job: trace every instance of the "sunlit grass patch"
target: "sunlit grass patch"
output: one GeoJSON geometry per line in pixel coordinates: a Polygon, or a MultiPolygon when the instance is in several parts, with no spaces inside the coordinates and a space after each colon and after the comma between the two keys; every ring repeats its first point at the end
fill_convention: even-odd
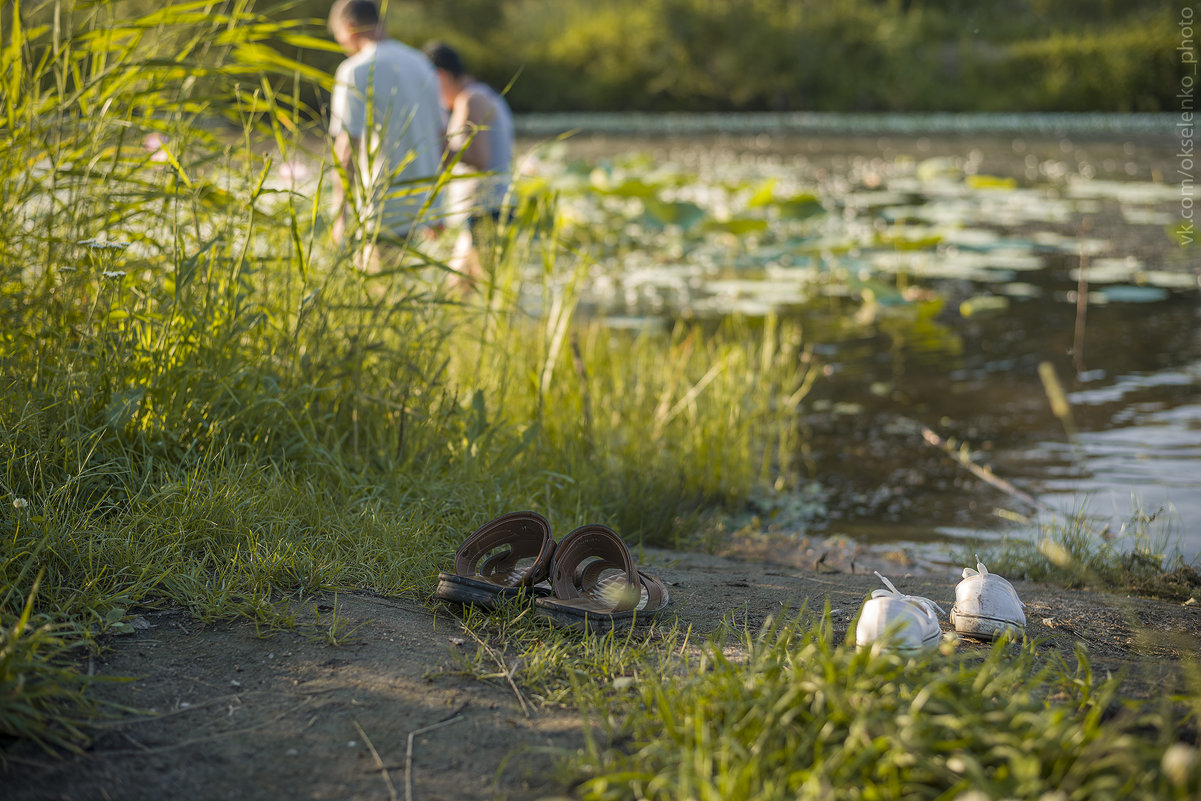
{"type": "Polygon", "coordinates": [[[983,798],[1188,798],[1201,787],[1201,769],[1194,744],[1178,743],[1180,727],[1188,718],[1188,705],[1175,701],[1137,705],[1119,701],[1117,679],[1093,677],[1085,651],[1080,650],[1074,670],[1057,660],[1045,661],[1034,646],[1000,642],[983,656],[946,650],[911,659],[833,642],[828,618],[815,625],[781,622],[742,639],[743,660],[729,659],[720,641],[711,642],[686,674],[650,674],[634,686],[621,716],[598,705],[583,707],[607,737],[594,739],[579,766],[579,795],[591,799],[956,798],[973,791],[983,798]],[[1181,761],[1183,769],[1165,767],[1171,760],[1181,761]]]}
{"type": "Polygon", "coordinates": [[[981,558],[996,572],[1071,588],[1084,587],[1107,590],[1133,591],[1141,595],[1173,601],[1187,601],[1201,593],[1201,574],[1194,564],[1187,563],[1179,552],[1171,512],[1163,509],[1148,514],[1140,509],[1116,532],[1098,528],[1083,508],[1070,518],[1053,516],[1041,522],[1034,536],[1007,538],[997,545],[980,549],[981,558]]]}
{"type": "Polygon", "coordinates": [[[681,518],[704,508],[740,501],[756,486],[769,486],[789,471],[789,455],[797,444],[796,413],[814,376],[797,329],[770,321],[759,331],[735,322],[713,336],[696,326],[681,325],[672,331],[631,334],[593,323],[542,333],[519,320],[496,335],[514,345],[498,357],[506,361],[503,370],[491,365],[477,373],[473,413],[482,421],[508,420],[514,434],[528,438],[528,446],[513,458],[515,470],[543,486],[533,497],[554,509],[562,509],[579,525],[587,514],[614,525],[627,538],[662,545],[678,544],[685,533],[681,518]],[[540,377],[535,387],[513,382],[513,376],[540,377]]]}
{"type": "Polygon", "coordinates": [[[463,634],[454,640],[455,669],[473,677],[507,686],[515,693],[523,707],[531,710],[543,705],[576,707],[583,698],[602,707],[613,701],[622,705],[633,687],[646,680],[649,675],[662,670],[679,671],[683,664],[681,656],[692,649],[690,633],[671,620],[607,631],[602,635],[555,627],[535,617],[529,599],[519,599],[488,614],[472,606],[444,613],[456,615],[463,634]]]}

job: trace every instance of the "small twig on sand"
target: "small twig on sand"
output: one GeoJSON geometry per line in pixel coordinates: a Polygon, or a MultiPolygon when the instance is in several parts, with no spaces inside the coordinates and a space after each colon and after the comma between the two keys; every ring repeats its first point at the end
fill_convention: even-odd
{"type": "Polygon", "coordinates": [[[131,736],[127,733],[122,731],[117,732],[117,733],[141,751],[150,751],[151,749],[131,736]]]}
{"type": "Polygon", "coordinates": [[[132,751],[128,749],[118,749],[89,752],[88,756],[95,758],[103,758],[120,755],[151,753],[158,753],[215,741],[225,738],[237,736],[264,728],[303,708],[309,704],[311,698],[307,698],[302,702],[289,708],[265,721],[242,728],[226,730],[209,735],[188,739],[155,747],[140,746],[145,750],[132,751]]]}
{"type": "Polygon", "coordinates": [[[489,655],[498,665],[518,700],[522,711],[527,719],[532,718],[531,708],[513,679],[512,670],[499,655],[466,625],[462,625],[462,629],[472,637],[489,655]]]}
{"type": "Polygon", "coordinates": [[[982,480],[1005,493],[1035,508],[1045,512],[1055,512],[1052,508],[1029,494],[1019,489],[1004,479],[997,476],[990,470],[976,464],[965,455],[960,453],[949,443],[924,424],[921,428],[922,436],[927,443],[941,450],[957,463],[982,480]]]}
{"type": "MultiPolygon", "coordinates": [[[[125,710],[133,713],[137,713],[140,717],[110,721],[104,721],[92,724],[93,728],[109,729],[160,721],[174,716],[194,713],[210,706],[226,704],[231,700],[241,703],[246,697],[264,694],[268,691],[254,690],[242,690],[236,693],[227,694],[201,701],[191,703],[187,706],[162,713],[146,712],[145,710],[133,709],[125,710]]],[[[305,690],[306,704],[312,697],[338,691],[337,686],[314,690],[305,690]]]]}
{"type": "Polygon", "coordinates": [[[413,749],[415,738],[420,735],[455,723],[462,719],[456,715],[425,727],[410,732],[407,739],[405,762],[405,801],[412,801],[413,796],[412,777],[413,749]]]}
{"type": "MultiPolygon", "coordinates": [[[[370,752],[376,765],[377,770],[381,772],[389,793],[389,797],[391,801],[397,801],[397,794],[389,772],[369,737],[357,720],[353,722],[356,729],[359,733],[370,752]]],[[[409,742],[411,751],[412,736],[411,734],[409,742]]]]}

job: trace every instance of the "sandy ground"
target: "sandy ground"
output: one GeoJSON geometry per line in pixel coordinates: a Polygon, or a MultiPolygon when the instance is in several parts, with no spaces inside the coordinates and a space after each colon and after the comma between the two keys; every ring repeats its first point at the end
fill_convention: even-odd
{"type": "MultiPolygon", "coordinates": [[[[450,607],[420,600],[340,593],[336,609],[348,628],[358,627],[348,643],[333,647],[310,627],[261,637],[248,622],[201,627],[179,611],[143,611],[134,634],[110,639],[107,650],[88,665],[96,675],[137,677],[135,681],[105,685],[104,697],[151,714],[131,715],[100,731],[86,753],[55,760],[28,742],[8,746],[9,769],[0,775],[0,796],[9,801],[36,799],[295,799],[433,799],[554,798],[569,792],[559,761],[584,746],[580,719],[565,709],[534,706],[528,714],[504,679],[480,681],[463,675],[454,652],[474,653],[476,646],[450,607]]],[[[1201,649],[1201,607],[1014,582],[1028,609],[1028,632],[1046,653],[1072,660],[1077,642],[1086,643],[1096,672],[1127,670],[1126,693],[1145,697],[1178,680],[1181,656],[1201,649]]],[[[866,595],[879,584],[869,559],[860,554],[852,574],[849,560],[804,568],[653,550],[642,554],[643,562],[671,585],[674,618],[700,635],[712,631],[732,612],[752,628],[783,609],[820,608],[828,601],[834,613],[835,637],[842,637],[866,595]]],[[[889,575],[902,591],[927,596],[949,609],[954,599],[954,578],[946,575],[907,576],[903,567],[893,563],[889,575]]],[[[332,612],[332,597],[324,602],[323,614],[332,612]]],[[[962,640],[959,648],[985,648],[962,640]]]]}

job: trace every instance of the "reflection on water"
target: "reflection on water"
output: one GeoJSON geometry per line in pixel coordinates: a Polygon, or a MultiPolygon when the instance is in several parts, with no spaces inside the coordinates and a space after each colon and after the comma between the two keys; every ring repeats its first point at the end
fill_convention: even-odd
{"type": "Polygon", "coordinates": [[[1069,517],[1082,509],[1116,533],[1135,511],[1172,513],[1186,551],[1195,555],[1201,544],[1201,370],[1197,302],[1179,298],[1150,308],[1131,305],[1092,310],[1085,338],[1087,369],[1076,378],[1072,363],[1074,314],[1061,306],[1030,299],[984,321],[953,321],[962,350],[930,352],[880,336],[834,345],[829,356],[835,369],[832,379],[814,390],[816,396],[830,398],[829,411],[809,422],[817,443],[810,473],[850,501],[824,530],[873,539],[883,537],[914,541],[977,538],[981,529],[1002,529],[993,509],[999,507],[1031,515],[1036,511],[974,478],[936,449],[925,447],[913,428],[895,423],[899,415],[969,444],[974,459],[1069,517]],[[1077,435],[1072,442],[1051,410],[1038,371],[1039,363],[1050,360],[1067,385],[1077,435]],[[850,414],[834,411],[853,398],[850,414]]]}
{"type": "Polygon", "coordinates": [[[1170,234],[1180,217],[1181,185],[1173,182],[1173,142],[1165,136],[1030,137],[1012,136],[730,137],[670,139],[582,138],[547,156],[532,171],[557,177],[569,234],[598,261],[582,308],[627,325],[656,318],[778,314],[799,316],[829,376],[814,389],[803,424],[814,445],[799,468],[822,486],[831,512],[806,534],[845,534],[869,542],[942,542],[995,536],[1008,525],[994,513],[997,508],[1028,514],[1035,510],[971,475],[921,438],[921,425],[964,444],[973,460],[1067,515],[1083,509],[1116,533],[1134,512],[1169,511],[1187,557],[1201,552],[1201,349],[1197,249],[1183,248],[1170,234]],[[1068,394],[1075,437],[1052,412],[1038,366],[1051,363],[1068,394]]]}

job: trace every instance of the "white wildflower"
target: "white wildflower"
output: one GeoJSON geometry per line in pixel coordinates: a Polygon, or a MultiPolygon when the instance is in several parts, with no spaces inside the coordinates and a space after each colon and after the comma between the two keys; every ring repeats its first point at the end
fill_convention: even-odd
{"type": "Polygon", "coordinates": [[[24,498],[19,497],[13,500],[13,506],[18,509],[24,509],[29,506],[29,502],[24,498]]]}
{"type": "Polygon", "coordinates": [[[131,243],[126,241],[102,239],[98,238],[92,238],[79,241],[75,244],[98,250],[123,250],[129,247],[131,243]]]}
{"type": "Polygon", "coordinates": [[[125,276],[126,272],[122,270],[115,270],[109,271],[107,270],[102,273],[103,277],[110,279],[119,280],[125,276]]]}

